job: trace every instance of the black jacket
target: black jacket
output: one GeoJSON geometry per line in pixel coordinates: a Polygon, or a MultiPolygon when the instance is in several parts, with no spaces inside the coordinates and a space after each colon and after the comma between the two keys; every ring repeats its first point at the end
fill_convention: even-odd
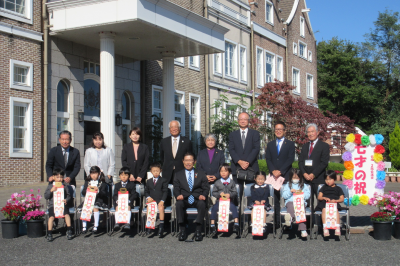
{"type": "MultiPolygon", "coordinates": [[[[128,183],[126,186],[126,188],[129,193],[129,202],[130,200],[129,206],[133,207],[133,205],[134,201],[138,198],[138,194],[136,191],[136,184],[128,181],[128,183]]],[[[114,192],[113,199],[114,207],[118,207],[118,203],[116,202],[118,199],[118,192],[122,186],[121,182],[118,182],[114,187],[114,192]]]]}
{"type": "Polygon", "coordinates": [[[159,177],[157,181],[155,187],[154,184],[153,178],[151,178],[146,181],[145,192],[145,198],[150,197],[158,203],[161,201],[161,200],[165,202],[167,198],[168,194],[168,181],[162,177],[159,177]]]}
{"type": "Polygon", "coordinates": [[[208,181],[204,172],[200,170],[195,169],[194,171],[193,186],[192,191],[190,191],[186,176],[185,169],[176,173],[174,179],[174,196],[177,197],[182,194],[185,200],[191,195],[198,201],[200,194],[207,198],[209,194],[210,187],[208,181]]]}
{"type": "Polygon", "coordinates": [[[220,165],[221,165],[225,162],[225,158],[223,150],[215,149],[213,157],[211,163],[210,162],[208,151],[207,149],[202,149],[199,153],[197,157],[196,165],[196,169],[198,170],[202,170],[207,175],[213,175],[218,179],[220,178],[219,169],[220,165]]]}
{"type": "Polygon", "coordinates": [[[46,172],[48,178],[52,176],[54,168],[59,168],[65,171],[65,177],[70,177],[71,179],[70,185],[76,186],[76,181],[75,179],[79,172],[81,167],[80,154],[79,150],[71,146],[70,145],[68,160],[66,167],[64,163],[64,158],[61,145],[57,146],[52,148],[49,153],[46,163],[46,172]]]}
{"type": "Polygon", "coordinates": [[[272,175],[272,171],[279,170],[284,178],[286,182],[289,181],[289,173],[292,168],[292,164],[295,158],[295,143],[285,138],[280,149],[279,156],[277,150],[277,140],[270,141],[267,145],[265,156],[269,171],[272,175]]]}
{"type": "MultiPolygon", "coordinates": [[[[109,196],[108,189],[108,185],[104,182],[100,182],[100,180],[97,187],[99,188],[98,193],[97,193],[95,202],[98,203],[103,203],[108,204],[108,194],[109,196]]],[[[89,184],[89,181],[85,181],[85,183],[82,191],[82,195],[85,196],[86,196],[87,189],[89,184]]]]}
{"type": "MultiPolygon", "coordinates": [[[[138,158],[135,158],[134,150],[133,148],[133,144],[131,143],[126,143],[123,148],[121,158],[123,168],[124,167],[128,167],[135,178],[140,177],[143,179],[146,179],[149,161],[149,149],[147,145],[140,142],[137,153],[138,158]]],[[[142,180],[142,184],[143,182],[145,180],[142,180]]]]}
{"type": "MultiPolygon", "coordinates": [[[[330,155],[330,150],[328,144],[319,139],[315,145],[312,152],[310,158],[308,158],[309,148],[311,143],[309,142],[303,145],[299,158],[299,167],[302,174],[306,173],[309,174],[313,173],[315,177],[311,183],[316,184],[325,184],[325,180],[324,176],[327,165],[328,166],[330,155]],[[309,160],[308,159],[312,160],[312,166],[305,166],[305,160],[309,160]]],[[[311,182],[306,182],[309,183],[311,182]]]]}

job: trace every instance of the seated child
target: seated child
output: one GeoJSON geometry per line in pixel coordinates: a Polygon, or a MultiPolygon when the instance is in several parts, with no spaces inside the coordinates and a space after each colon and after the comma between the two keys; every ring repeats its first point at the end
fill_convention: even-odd
{"type": "MultiPolygon", "coordinates": [[[[105,181],[105,177],[103,173],[98,166],[92,166],[90,169],[90,175],[86,178],[82,194],[86,197],[87,188],[93,188],[97,193],[94,205],[93,213],[94,219],[94,226],[92,232],[96,234],[98,230],[99,223],[100,217],[99,208],[107,208],[108,197],[107,184],[105,181]],[[97,181],[97,185],[91,185],[92,181],[97,181]]],[[[86,234],[87,230],[86,227],[88,222],[83,220],[82,223],[83,227],[82,234],[86,234]]]]}
{"type": "MultiPolygon", "coordinates": [[[[220,166],[219,171],[221,178],[215,181],[212,193],[212,196],[216,198],[217,200],[216,204],[213,205],[211,212],[211,235],[216,233],[215,221],[217,218],[217,214],[219,210],[219,200],[223,195],[230,200],[230,205],[229,209],[234,219],[234,225],[233,230],[237,235],[239,232],[239,221],[238,217],[239,217],[236,205],[237,199],[237,194],[236,185],[233,179],[230,178],[231,168],[229,164],[224,163],[220,166]]],[[[224,228],[228,227],[227,223],[226,226],[224,224],[224,228]]]]}
{"type": "MultiPolygon", "coordinates": [[[[133,204],[134,200],[138,198],[138,194],[136,191],[136,186],[134,182],[129,182],[129,178],[131,174],[131,173],[128,167],[122,167],[119,172],[119,176],[121,180],[121,181],[115,184],[114,189],[113,201],[115,209],[115,211],[118,211],[118,191],[122,188],[126,188],[129,193],[128,211],[128,220],[129,222],[131,217],[131,213],[130,211],[133,206],[133,204]]],[[[116,223],[114,229],[115,230],[121,229],[120,228],[120,224],[116,223]]],[[[125,225],[125,229],[130,229],[130,227],[129,223],[125,225]]],[[[117,217],[115,216],[115,217],[117,221],[117,217]]]]}
{"type": "MultiPolygon", "coordinates": [[[[161,163],[154,163],[150,165],[150,171],[152,174],[154,176],[146,181],[145,192],[145,196],[148,204],[154,201],[157,203],[160,220],[158,235],[160,237],[162,237],[164,232],[164,216],[165,218],[164,209],[164,204],[167,198],[168,194],[168,181],[160,176],[161,170],[161,163]]],[[[151,232],[147,231],[147,232],[148,235],[151,232]]]]}
{"type": "MultiPolygon", "coordinates": [[[[266,179],[266,175],[264,171],[260,171],[255,173],[255,180],[256,184],[252,185],[251,188],[251,194],[250,205],[247,207],[252,210],[254,205],[264,205],[265,212],[264,213],[264,224],[263,230],[265,233],[266,222],[265,224],[267,212],[271,209],[271,205],[269,203],[269,199],[268,199],[270,195],[269,186],[265,183],[266,179]]],[[[253,210],[251,216],[252,222],[253,220],[253,210]]]]}
{"type": "MultiPolygon", "coordinates": [[[[340,218],[339,211],[342,209],[339,203],[344,202],[344,194],[342,189],[335,184],[336,177],[336,173],[331,170],[327,170],[325,174],[325,181],[326,185],[322,186],[319,191],[318,198],[319,201],[316,207],[315,211],[322,211],[323,231],[324,237],[329,236],[329,231],[326,227],[326,214],[325,210],[326,202],[334,203],[338,203],[337,206],[337,215],[336,219],[332,219],[336,224],[335,235],[339,237],[341,233],[340,228],[340,224],[337,224],[336,221],[340,222],[340,218]]],[[[333,221],[328,221],[331,222],[333,221]]]]}
{"type": "MultiPolygon", "coordinates": [[[[306,202],[310,197],[310,190],[309,186],[305,185],[303,176],[300,174],[300,170],[293,168],[289,174],[289,182],[283,185],[282,190],[282,197],[284,198],[286,207],[288,212],[285,216],[285,225],[290,227],[295,215],[293,203],[293,194],[297,192],[303,192],[304,200],[306,206],[306,202]]],[[[301,231],[301,237],[307,237],[308,235],[306,229],[306,223],[298,223],[298,230],[301,231]]]]}
{"type": "MultiPolygon", "coordinates": [[[[57,168],[53,170],[53,178],[54,182],[62,182],[64,189],[64,204],[65,204],[63,213],[65,221],[67,225],[67,239],[70,240],[72,239],[72,234],[71,221],[69,213],[69,209],[66,204],[71,200],[71,196],[68,189],[66,184],[63,182],[65,173],[62,169],[57,168]]],[[[49,206],[48,213],[49,217],[48,224],[48,232],[47,239],[49,242],[53,241],[52,231],[53,227],[53,224],[55,216],[53,199],[53,195],[57,188],[58,187],[53,186],[53,183],[50,183],[47,188],[44,194],[45,199],[48,200],[48,208],[49,206]]]]}

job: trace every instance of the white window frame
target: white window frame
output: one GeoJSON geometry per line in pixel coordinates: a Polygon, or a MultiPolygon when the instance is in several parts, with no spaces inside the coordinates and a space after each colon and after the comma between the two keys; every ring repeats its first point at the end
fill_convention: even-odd
{"type": "Polygon", "coordinates": [[[293,84],[294,76],[294,70],[298,71],[297,80],[297,84],[299,85],[297,85],[295,90],[293,90],[293,93],[299,95],[300,95],[301,90],[300,89],[300,69],[293,67],[292,68],[292,86],[296,86],[293,84]]]}
{"type": "Polygon", "coordinates": [[[199,55],[195,55],[197,56],[191,56],[188,58],[188,62],[189,68],[190,69],[198,71],[200,71],[200,59],[199,55]],[[193,58],[193,64],[191,64],[190,59],[193,58]]]}
{"type": "MultiPolygon", "coordinates": [[[[62,82],[67,86],[68,91],[67,108],[67,112],[57,111],[57,118],[67,118],[68,120],[68,130],[70,130],[71,121],[70,120],[70,87],[69,82],[65,82],[67,81],[62,79],[57,83],[57,91],[58,89],[58,85],[61,81],[62,82]]],[[[57,98],[57,105],[58,103],[58,96],[57,98]]],[[[58,91],[57,92],[58,94],[58,91]]],[[[58,121],[57,122],[58,124],[58,121]]]]}
{"type": "Polygon", "coordinates": [[[215,53],[217,54],[213,54],[213,72],[214,76],[217,76],[222,77],[223,73],[223,68],[222,64],[223,58],[223,53],[215,53]],[[219,71],[215,68],[218,67],[219,67],[219,71]],[[218,55],[218,60],[217,58],[218,55]]]}
{"type": "Polygon", "coordinates": [[[177,90],[175,90],[175,93],[174,98],[176,94],[178,94],[182,96],[181,98],[180,105],[180,113],[177,113],[175,110],[175,105],[174,108],[174,117],[180,117],[181,119],[181,135],[185,136],[185,92],[177,90]]]}
{"type": "Polygon", "coordinates": [[[184,57],[179,57],[174,59],[174,63],[175,65],[184,66],[184,57]]]}
{"type": "MultiPolygon", "coordinates": [[[[90,79],[95,81],[100,84],[100,76],[97,75],[93,73],[85,73],[84,76],[84,80],[90,79]]],[[[97,122],[101,122],[101,113],[100,111],[100,116],[92,116],[84,115],[84,121],[97,122]]],[[[101,92],[101,87],[100,89],[100,94],[101,92]]],[[[74,124],[69,124],[72,125],[74,124]]],[[[100,107],[101,109],[101,106],[100,107]]]]}
{"type": "Polygon", "coordinates": [[[225,39],[225,51],[223,54],[223,72],[224,78],[236,81],[238,80],[238,48],[237,50],[238,45],[237,43],[227,39],[225,39]],[[233,76],[227,74],[226,71],[226,43],[229,43],[233,45],[234,47],[232,62],[233,66],[233,76]]]}
{"type": "MultiPolygon", "coordinates": [[[[270,54],[268,55],[272,56],[272,63],[271,72],[272,70],[271,77],[272,75],[270,83],[271,82],[274,82],[275,76],[275,72],[276,64],[275,59],[276,61],[276,55],[273,53],[267,50],[264,50],[264,66],[266,66],[267,58],[267,54],[270,54]]],[[[267,75],[266,71],[266,67],[265,68],[264,75],[265,79],[265,83],[267,83],[267,80],[266,75],[267,75]]]]}
{"type": "Polygon", "coordinates": [[[307,98],[312,99],[314,99],[314,89],[313,85],[314,85],[313,75],[308,73],[306,73],[306,88],[307,98]],[[309,83],[309,81],[308,77],[311,77],[311,83],[309,83]],[[310,86],[310,92],[312,93],[309,93],[309,84],[310,86]]]}
{"type": "Polygon", "coordinates": [[[264,70],[263,72],[264,66],[264,50],[260,47],[256,46],[256,74],[257,86],[258,88],[262,88],[265,85],[264,80],[264,70]],[[258,54],[259,50],[261,52],[261,56],[262,57],[258,58],[258,54]],[[262,61],[260,62],[259,63],[259,58],[262,61]],[[257,69],[260,67],[260,70],[257,69]]]}
{"type": "Polygon", "coordinates": [[[298,54],[298,50],[297,43],[294,42],[293,45],[293,54],[297,55],[298,54]]]}
{"type": "Polygon", "coordinates": [[[331,133],[331,144],[333,149],[337,149],[339,148],[332,143],[334,143],[333,138],[334,140],[334,137],[338,136],[339,138],[339,144],[341,147],[342,138],[340,133],[338,134],[339,133],[335,130],[334,129],[331,133]],[[333,134],[334,133],[336,134],[333,134]]]}
{"type": "MultiPolygon", "coordinates": [[[[163,97],[163,87],[155,85],[152,85],[152,114],[153,116],[155,112],[153,111],[155,110],[154,105],[154,100],[153,102],[154,96],[154,91],[159,91],[161,93],[160,98],[161,100],[163,97]]],[[[160,115],[161,113],[161,118],[163,117],[162,114],[162,100],[161,103],[161,109],[158,109],[155,111],[159,111],[160,115]]],[[[154,117],[152,117],[152,121],[154,124],[154,117]]]]}
{"type": "Polygon", "coordinates": [[[244,84],[247,84],[247,50],[246,46],[240,44],[239,47],[239,68],[240,82],[244,84]],[[244,50],[244,58],[242,58],[242,50],[244,50]],[[242,64],[244,67],[243,74],[242,72],[242,64]]]}
{"type": "Polygon", "coordinates": [[[191,100],[193,98],[198,98],[196,109],[197,109],[196,111],[198,115],[196,120],[196,124],[195,127],[198,132],[198,136],[195,138],[199,141],[197,141],[197,145],[201,144],[200,143],[200,141],[199,137],[201,134],[201,115],[200,111],[201,111],[200,105],[201,101],[201,96],[197,94],[189,93],[189,138],[191,141],[192,137],[191,127],[192,125],[192,118],[191,109],[192,111],[191,100]]]}
{"type": "Polygon", "coordinates": [[[308,61],[311,62],[312,62],[312,51],[310,50],[308,50],[308,61]]]}
{"type": "Polygon", "coordinates": [[[33,91],[33,64],[31,63],[16,60],[10,59],[10,81],[9,79],[10,84],[10,88],[15,89],[29,91],[33,91]],[[19,66],[28,69],[26,77],[27,80],[26,85],[21,84],[17,84],[14,80],[14,68],[15,66],[19,66]]]}
{"type": "Polygon", "coordinates": [[[265,0],[265,22],[269,24],[274,25],[274,6],[272,2],[268,0],[265,0]],[[267,6],[270,6],[271,8],[270,18],[267,18],[267,6]],[[268,20],[269,19],[271,20],[268,20]]]}
{"type": "Polygon", "coordinates": [[[298,49],[298,56],[306,60],[307,60],[307,44],[299,40],[298,49]],[[301,52],[300,45],[303,45],[304,46],[303,53],[304,53],[302,56],[301,52]]]}
{"type": "Polygon", "coordinates": [[[32,158],[33,156],[32,148],[33,140],[33,99],[27,99],[15,97],[10,97],[10,129],[9,152],[9,156],[16,158],[32,158]],[[14,140],[14,106],[19,103],[26,104],[28,105],[26,113],[26,124],[27,128],[25,136],[25,151],[14,150],[13,142],[14,140]]]}
{"type": "Polygon", "coordinates": [[[26,0],[25,13],[26,14],[22,14],[9,10],[0,7],[0,16],[6,17],[11,19],[19,21],[25,23],[29,24],[33,24],[33,0],[26,0]]]}
{"type": "Polygon", "coordinates": [[[300,36],[304,38],[305,38],[305,21],[304,17],[300,17],[300,36]]]}
{"type": "Polygon", "coordinates": [[[283,57],[276,55],[276,79],[277,79],[282,82],[284,81],[284,80],[283,76],[284,78],[283,65],[283,57]],[[278,62],[280,58],[281,60],[281,65],[279,66],[278,62]],[[278,77],[278,74],[280,70],[281,76],[282,77],[278,77]]]}
{"type": "MultiPolygon", "coordinates": [[[[227,110],[228,106],[238,106],[238,104],[230,102],[224,102],[224,104],[223,105],[225,110],[227,110]]],[[[239,114],[238,108],[237,107],[233,115],[233,118],[237,117],[239,114]]],[[[228,119],[228,117],[225,117],[225,119],[228,119]]]]}

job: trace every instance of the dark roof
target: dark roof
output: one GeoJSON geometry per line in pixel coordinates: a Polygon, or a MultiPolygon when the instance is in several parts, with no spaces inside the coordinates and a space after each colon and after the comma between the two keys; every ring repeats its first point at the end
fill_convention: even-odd
{"type": "Polygon", "coordinates": [[[280,17],[284,19],[284,21],[288,21],[287,20],[292,10],[295,0],[282,0],[278,3],[278,7],[282,9],[282,11],[280,17]]]}

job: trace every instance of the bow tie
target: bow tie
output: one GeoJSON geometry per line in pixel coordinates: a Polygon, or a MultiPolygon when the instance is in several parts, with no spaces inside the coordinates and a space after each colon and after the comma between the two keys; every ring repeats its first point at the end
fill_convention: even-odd
{"type": "Polygon", "coordinates": [[[229,184],[229,182],[223,182],[223,183],[225,186],[229,184]]]}
{"type": "Polygon", "coordinates": [[[126,186],[128,182],[121,182],[122,186],[125,187],[126,186]]]}
{"type": "Polygon", "coordinates": [[[266,187],[266,184],[260,186],[259,185],[255,185],[255,188],[261,188],[259,187],[263,188],[266,187]]]}

